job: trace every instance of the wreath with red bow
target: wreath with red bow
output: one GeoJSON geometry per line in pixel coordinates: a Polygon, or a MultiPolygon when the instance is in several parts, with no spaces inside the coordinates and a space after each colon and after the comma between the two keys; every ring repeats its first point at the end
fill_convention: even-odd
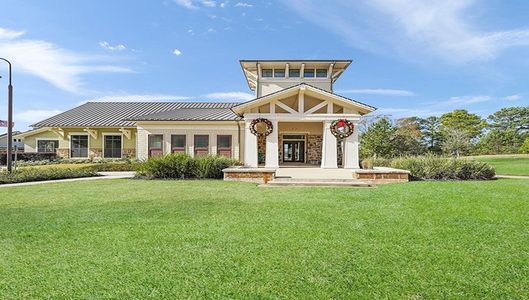
{"type": "Polygon", "coordinates": [[[273,132],[273,126],[272,122],[267,119],[263,118],[258,118],[251,121],[250,125],[250,129],[251,133],[259,137],[261,136],[264,137],[268,136],[269,134],[273,132]],[[263,124],[267,127],[266,128],[265,132],[260,132],[256,129],[259,124],[263,124]]]}
{"type": "Polygon", "coordinates": [[[335,137],[339,139],[343,139],[348,137],[352,134],[354,130],[354,126],[352,122],[346,119],[339,119],[332,122],[330,128],[331,132],[335,137]]]}

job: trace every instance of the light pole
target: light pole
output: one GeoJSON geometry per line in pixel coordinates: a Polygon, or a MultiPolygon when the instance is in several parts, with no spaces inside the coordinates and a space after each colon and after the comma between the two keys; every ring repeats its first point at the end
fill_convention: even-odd
{"type": "Polygon", "coordinates": [[[8,96],[8,121],[7,144],[7,158],[6,156],[7,169],[9,173],[12,172],[12,154],[13,138],[12,134],[13,124],[13,97],[12,74],[12,65],[10,61],[4,58],[0,58],[0,60],[4,61],[8,64],[9,68],[9,73],[8,96]]]}

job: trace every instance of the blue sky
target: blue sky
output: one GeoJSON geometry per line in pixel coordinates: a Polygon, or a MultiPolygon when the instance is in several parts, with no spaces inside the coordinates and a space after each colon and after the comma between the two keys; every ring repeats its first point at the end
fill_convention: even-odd
{"type": "MultiPolygon", "coordinates": [[[[394,117],[438,115],[459,107],[486,116],[504,106],[529,106],[529,2],[521,0],[502,1],[498,0],[383,0],[327,1],[293,0],[286,1],[156,0],[132,1],[0,0],[0,7],[9,8],[9,15],[3,10],[0,20],[0,56],[14,61],[15,107],[16,130],[26,130],[31,123],[78,105],[85,101],[124,100],[243,101],[252,97],[238,63],[238,59],[352,59],[353,63],[335,84],[335,92],[378,107],[380,113],[394,117]]],[[[0,66],[0,119],[6,119],[6,68],[0,66]]]]}

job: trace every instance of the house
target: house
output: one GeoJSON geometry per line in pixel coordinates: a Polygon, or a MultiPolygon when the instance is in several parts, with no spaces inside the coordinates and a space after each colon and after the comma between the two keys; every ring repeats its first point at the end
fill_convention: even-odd
{"type": "MultiPolygon", "coordinates": [[[[24,148],[24,144],[21,138],[20,138],[16,136],[22,133],[18,131],[14,131],[13,134],[13,148],[19,150],[23,150],[24,148]]],[[[0,134],[0,152],[5,152],[7,149],[8,140],[7,137],[7,133],[2,133],[4,134],[0,134]]]]}
{"type": "Polygon", "coordinates": [[[57,152],[60,157],[77,159],[96,158],[127,158],[143,160],[149,157],[173,152],[186,153],[192,156],[209,155],[221,155],[237,159],[249,167],[277,168],[281,165],[313,165],[325,168],[359,168],[358,147],[358,123],[361,116],[376,110],[371,106],[333,93],[333,85],[350,64],[351,60],[241,60],[240,64],[250,89],[255,92],[255,99],[242,103],[194,102],[89,102],[34,124],[34,130],[16,136],[24,140],[26,152],[57,152]]]}

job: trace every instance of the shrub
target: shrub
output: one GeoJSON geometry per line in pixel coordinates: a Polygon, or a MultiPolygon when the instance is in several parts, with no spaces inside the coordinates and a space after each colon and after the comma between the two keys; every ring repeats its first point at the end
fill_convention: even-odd
{"type": "Polygon", "coordinates": [[[205,157],[198,157],[194,159],[195,163],[193,171],[194,177],[201,179],[207,179],[205,178],[214,179],[223,179],[223,174],[222,170],[228,167],[233,166],[239,164],[238,161],[230,159],[225,157],[213,156],[207,156],[205,157]]]}
{"type": "Polygon", "coordinates": [[[411,179],[416,180],[478,180],[491,179],[495,176],[495,172],[494,168],[486,163],[474,160],[442,157],[433,155],[425,155],[427,156],[405,157],[388,160],[374,160],[373,163],[376,166],[381,166],[407,170],[410,171],[411,179]]]}
{"type": "Polygon", "coordinates": [[[193,158],[185,154],[176,153],[163,156],[149,158],[142,166],[140,172],[141,174],[150,178],[167,179],[184,179],[195,178],[204,179],[206,178],[219,179],[223,177],[222,169],[239,164],[238,161],[222,157],[215,156],[199,157],[193,158]]]}
{"type": "Polygon", "coordinates": [[[77,169],[69,168],[44,168],[46,169],[38,168],[33,168],[30,167],[26,168],[18,169],[9,174],[7,171],[0,171],[0,184],[17,183],[35,181],[39,181],[61,179],[73,178],[88,177],[97,176],[97,172],[93,170],[83,169],[75,168],[77,169]]]}
{"type": "MultiPolygon", "coordinates": [[[[16,157],[17,163],[22,162],[26,162],[26,161],[30,162],[47,161],[53,160],[57,158],[57,154],[55,153],[17,153],[16,157]]],[[[6,165],[7,155],[6,153],[1,153],[0,156],[0,165],[6,165]]],[[[12,155],[13,161],[15,161],[15,156],[14,154],[12,155]]]]}
{"type": "Polygon", "coordinates": [[[523,154],[529,154],[529,137],[527,137],[522,145],[519,149],[519,152],[523,154]]]}

